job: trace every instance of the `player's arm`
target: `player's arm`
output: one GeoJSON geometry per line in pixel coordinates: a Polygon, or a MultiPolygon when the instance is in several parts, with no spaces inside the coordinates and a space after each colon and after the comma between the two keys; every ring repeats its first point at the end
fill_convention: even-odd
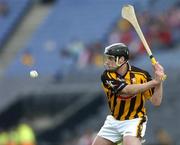
{"type": "MultiPolygon", "coordinates": [[[[153,95],[152,96],[150,99],[151,103],[156,106],[159,106],[160,105],[162,101],[163,91],[163,82],[161,82],[161,83],[155,86],[153,95]]],[[[155,73],[155,77],[158,78],[157,75],[158,74],[162,76],[164,75],[164,68],[158,63],[153,66],[154,68],[155,73]]],[[[163,79],[161,78],[160,78],[161,80],[163,79]]]]}
{"type": "Polygon", "coordinates": [[[139,93],[143,93],[145,91],[154,87],[160,83],[154,79],[150,81],[142,84],[132,84],[128,85],[122,89],[119,93],[119,94],[124,95],[135,95],[139,93]]]}
{"type": "Polygon", "coordinates": [[[151,103],[156,106],[159,106],[160,105],[162,101],[163,91],[163,84],[161,83],[154,88],[154,92],[151,98],[150,99],[151,103]]]}

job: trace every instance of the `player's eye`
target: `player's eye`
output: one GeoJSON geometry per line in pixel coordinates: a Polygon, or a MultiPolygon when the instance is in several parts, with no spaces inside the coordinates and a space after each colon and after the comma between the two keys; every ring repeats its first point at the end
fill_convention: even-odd
{"type": "Polygon", "coordinates": [[[111,57],[107,58],[112,61],[115,59],[111,57]]]}
{"type": "Polygon", "coordinates": [[[107,60],[112,61],[116,60],[115,59],[114,56],[105,56],[104,58],[107,62],[107,60]]]}

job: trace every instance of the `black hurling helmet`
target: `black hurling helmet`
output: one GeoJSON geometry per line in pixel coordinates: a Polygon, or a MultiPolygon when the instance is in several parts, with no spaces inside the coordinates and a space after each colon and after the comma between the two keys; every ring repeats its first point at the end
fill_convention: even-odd
{"type": "MultiPolygon", "coordinates": [[[[113,44],[109,46],[106,47],[104,52],[105,60],[107,60],[107,58],[114,58],[114,59],[116,63],[116,67],[112,67],[108,69],[114,69],[114,70],[118,68],[119,68],[128,61],[129,57],[129,52],[128,48],[125,44],[121,43],[116,43],[114,44],[113,44]],[[119,64],[118,61],[120,57],[121,57],[124,56],[125,60],[126,61],[122,64],[119,64]]],[[[105,66],[107,69],[107,65],[105,62],[105,66]]]]}
{"type": "Polygon", "coordinates": [[[128,48],[125,44],[121,43],[116,43],[114,44],[113,44],[109,46],[106,47],[105,50],[104,54],[107,55],[114,56],[115,58],[118,57],[124,56],[127,61],[129,58],[129,52],[128,48]]]}

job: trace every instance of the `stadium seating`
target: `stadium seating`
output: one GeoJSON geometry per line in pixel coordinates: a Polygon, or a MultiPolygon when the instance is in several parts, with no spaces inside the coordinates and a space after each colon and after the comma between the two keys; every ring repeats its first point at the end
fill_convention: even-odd
{"type": "Polygon", "coordinates": [[[32,2],[31,0],[9,0],[2,2],[5,3],[7,7],[7,14],[3,16],[1,14],[0,17],[0,27],[1,25],[0,34],[0,48],[2,47],[5,42],[8,38],[9,36],[13,31],[16,26],[16,25],[24,15],[26,13],[24,12],[28,10],[28,7],[30,7],[32,2]]]}
{"type": "Polygon", "coordinates": [[[24,66],[20,63],[20,59],[24,51],[28,50],[32,55],[36,61],[33,67],[37,69],[43,75],[52,75],[61,68],[65,65],[68,67],[67,64],[64,63],[59,54],[61,49],[67,46],[73,39],[77,39],[85,43],[89,43],[93,42],[97,40],[102,40],[112,26],[114,22],[119,16],[120,11],[123,1],[119,1],[113,0],[113,2],[108,0],[100,0],[95,2],[89,0],[83,1],[85,0],[77,0],[76,2],[69,0],[61,0],[57,1],[54,7],[51,12],[39,28],[35,33],[32,38],[27,45],[18,55],[14,61],[9,67],[7,71],[8,75],[18,74],[25,75],[31,68],[24,66]],[[46,49],[49,42],[53,45],[53,50],[48,50],[46,49]]]}

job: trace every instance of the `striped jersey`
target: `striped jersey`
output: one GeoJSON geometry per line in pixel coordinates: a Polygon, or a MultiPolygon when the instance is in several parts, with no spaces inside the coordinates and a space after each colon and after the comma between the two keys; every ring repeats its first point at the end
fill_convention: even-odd
{"type": "Polygon", "coordinates": [[[122,76],[116,72],[107,70],[105,70],[101,76],[102,84],[104,90],[107,97],[109,107],[112,115],[118,120],[128,120],[136,118],[141,118],[145,116],[146,114],[145,104],[146,100],[150,99],[153,93],[153,89],[150,89],[142,93],[138,93],[138,94],[134,96],[130,96],[122,97],[119,93],[126,85],[131,84],[141,84],[149,81],[152,80],[151,77],[148,72],[136,67],[128,65],[128,70],[124,76],[122,76]]]}

